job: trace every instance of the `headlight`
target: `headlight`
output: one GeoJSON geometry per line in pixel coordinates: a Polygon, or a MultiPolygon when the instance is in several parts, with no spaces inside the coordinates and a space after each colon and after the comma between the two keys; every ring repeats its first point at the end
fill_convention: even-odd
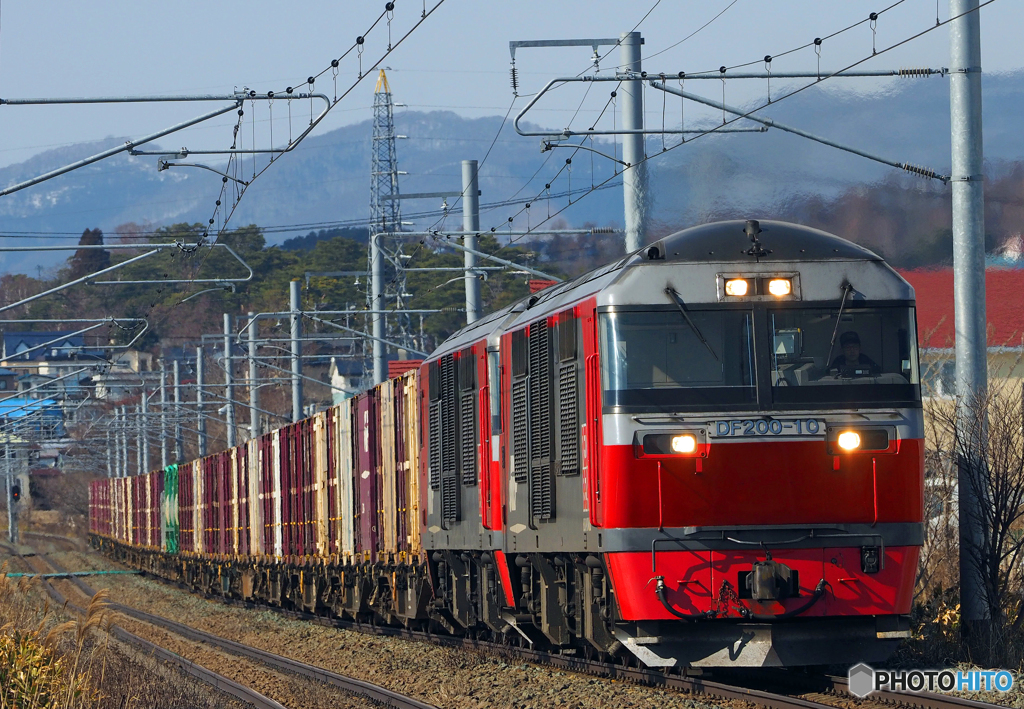
{"type": "Polygon", "coordinates": [[[837,439],[837,442],[840,448],[847,451],[851,451],[860,447],[861,443],[861,437],[856,431],[845,431],[840,433],[837,439]]]}
{"type": "Polygon", "coordinates": [[[743,279],[733,279],[725,281],[725,294],[728,296],[741,297],[747,295],[749,288],[748,280],[743,279]]]}
{"type": "Polygon", "coordinates": [[[684,434],[671,437],[671,450],[676,453],[693,453],[696,449],[696,438],[692,435],[684,434]]]}
{"type": "Polygon", "coordinates": [[[768,288],[770,294],[777,297],[787,296],[791,294],[792,290],[792,284],[790,279],[773,279],[769,281],[768,288]]]}

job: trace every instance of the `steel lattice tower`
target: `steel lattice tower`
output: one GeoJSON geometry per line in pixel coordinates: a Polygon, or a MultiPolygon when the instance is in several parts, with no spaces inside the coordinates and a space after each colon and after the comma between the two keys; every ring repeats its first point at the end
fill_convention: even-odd
{"type": "Polygon", "coordinates": [[[402,241],[394,237],[401,229],[400,195],[392,97],[385,72],[381,69],[376,86],[374,102],[374,118],[371,157],[371,188],[368,253],[369,281],[371,285],[368,295],[369,309],[377,312],[372,315],[373,383],[383,382],[385,354],[384,338],[405,343],[413,342],[408,313],[389,316],[389,320],[379,313],[386,310],[403,310],[407,297],[402,241]],[[375,239],[375,234],[387,234],[375,239]]]}
{"type": "Polygon", "coordinates": [[[396,141],[393,117],[393,100],[384,70],[381,70],[376,85],[374,101],[374,116],[371,157],[370,233],[400,231],[400,210],[396,141]]]}

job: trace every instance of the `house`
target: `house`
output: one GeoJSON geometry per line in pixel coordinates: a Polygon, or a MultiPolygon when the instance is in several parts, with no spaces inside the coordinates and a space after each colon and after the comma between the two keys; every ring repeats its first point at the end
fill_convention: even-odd
{"type": "Polygon", "coordinates": [[[14,396],[0,399],[0,425],[17,435],[34,440],[50,440],[59,439],[65,436],[63,412],[59,402],[53,399],[40,399],[14,396]]]}
{"type": "Polygon", "coordinates": [[[14,391],[17,387],[17,380],[20,374],[7,368],[0,368],[0,392],[14,391]]]}
{"type": "MultiPolygon", "coordinates": [[[[939,269],[900,271],[901,275],[914,287],[916,296],[918,337],[921,350],[921,371],[925,394],[937,396],[953,395],[955,378],[955,321],[953,291],[953,272],[951,268],[939,269]]],[[[986,304],[989,374],[991,379],[1007,380],[1019,387],[1024,381],[1024,268],[987,268],[986,273],[986,304]]]]}

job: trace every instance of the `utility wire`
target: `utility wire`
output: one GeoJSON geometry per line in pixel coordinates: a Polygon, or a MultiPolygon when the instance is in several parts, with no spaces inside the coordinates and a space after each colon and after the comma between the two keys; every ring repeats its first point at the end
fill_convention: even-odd
{"type": "MultiPolygon", "coordinates": [[[[646,162],[658,156],[718,131],[766,108],[798,94],[824,81],[835,77],[863,63],[915,40],[959,18],[993,3],[996,0],[986,0],[977,7],[955,16],[950,17],[946,20],[908,37],[890,46],[872,53],[830,74],[822,76],[813,82],[800,87],[765,104],[754,108],[746,113],[727,120],[711,129],[696,135],[684,143],[679,143],[651,156],[646,156],[639,162],[646,162]]],[[[513,238],[490,254],[493,255],[521,240],[544,223],[557,216],[588,195],[584,195],[574,202],[570,202],[537,224],[526,229],[523,235],[513,238]]],[[[830,37],[863,23],[862,21],[834,33],[830,37]]],[[[890,10],[905,0],[899,0],[882,11],[890,10]]],[[[603,186],[614,178],[614,176],[599,183],[595,187],[603,186]]],[[[513,219],[525,210],[520,210],[514,217],[510,217],[508,224],[512,223],[513,219]]],[[[499,227],[492,227],[491,232],[495,231],[499,227]]],[[[562,172],[561,168],[555,177],[562,172]]],[[[747,66],[745,64],[735,66],[747,66]]]]}
{"type": "Polygon", "coordinates": [[[677,42],[664,49],[649,55],[642,59],[649,60],[664,53],[669,51],[682,44],[694,36],[713,23],[738,2],[738,0],[732,0],[732,2],[703,25],[695,30],[685,37],[677,42]]]}

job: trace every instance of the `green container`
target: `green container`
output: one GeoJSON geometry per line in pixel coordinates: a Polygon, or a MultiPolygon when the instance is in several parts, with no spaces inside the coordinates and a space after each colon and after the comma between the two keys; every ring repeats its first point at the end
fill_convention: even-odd
{"type": "Polygon", "coordinates": [[[179,549],[179,537],[180,533],[178,500],[179,494],[179,477],[177,464],[172,464],[164,468],[164,485],[163,492],[161,497],[163,548],[167,553],[177,553],[179,549]]]}

